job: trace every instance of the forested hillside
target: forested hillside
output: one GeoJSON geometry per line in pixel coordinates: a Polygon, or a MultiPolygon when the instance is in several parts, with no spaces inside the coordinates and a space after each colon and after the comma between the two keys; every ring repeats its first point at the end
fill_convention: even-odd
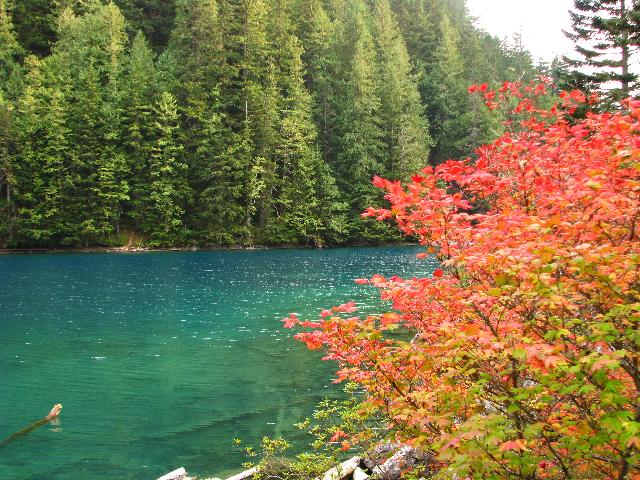
{"type": "Polygon", "coordinates": [[[92,0],[0,0],[0,246],[81,246],[126,244],[131,237],[156,246],[189,246],[377,243],[394,239],[392,230],[358,215],[368,206],[382,203],[379,192],[369,183],[374,174],[403,179],[429,162],[468,155],[500,132],[500,122],[487,114],[480,99],[467,96],[468,84],[526,79],[536,74],[529,55],[519,47],[508,47],[474,27],[462,0],[121,0],[109,3],[92,0]]]}

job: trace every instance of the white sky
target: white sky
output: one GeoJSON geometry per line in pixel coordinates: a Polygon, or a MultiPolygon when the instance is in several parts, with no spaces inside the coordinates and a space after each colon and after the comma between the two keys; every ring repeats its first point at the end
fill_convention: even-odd
{"type": "Polygon", "coordinates": [[[534,60],[550,61],[557,55],[564,55],[573,56],[573,43],[563,35],[562,30],[570,30],[570,18],[568,12],[573,6],[573,0],[467,0],[467,5],[471,15],[478,18],[477,24],[491,34],[501,39],[510,39],[514,33],[521,33],[523,46],[532,53],[534,60]]]}

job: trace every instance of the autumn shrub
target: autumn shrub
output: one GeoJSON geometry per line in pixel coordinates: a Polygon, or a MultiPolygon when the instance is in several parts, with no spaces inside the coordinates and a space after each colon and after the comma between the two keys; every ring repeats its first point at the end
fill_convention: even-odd
{"type": "MultiPolygon", "coordinates": [[[[507,479],[640,479],[640,242],[640,101],[626,101],[619,112],[588,115],[580,121],[570,115],[577,107],[589,101],[580,92],[563,93],[556,104],[543,110],[535,98],[546,93],[546,84],[536,85],[507,84],[493,92],[484,85],[471,87],[494,108],[505,102],[517,101],[505,133],[494,142],[478,149],[476,158],[423,168],[407,185],[375,177],[374,184],[385,191],[390,209],[369,209],[364,215],[382,220],[393,219],[405,234],[419,237],[427,255],[435,255],[442,265],[428,278],[385,278],[378,275],[356,282],[375,287],[392,306],[387,313],[357,318],[354,303],[324,310],[318,320],[300,321],[294,314],[285,320],[285,326],[304,328],[296,337],[313,349],[326,348],[326,359],[339,362],[338,381],[356,382],[367,394],[359,410],[383,416],[391,438],[435,453],[438,460],[438,478],[507,479]]],[[[343,439],[347,446],[358,441],[358,434],[343,439]]]]}

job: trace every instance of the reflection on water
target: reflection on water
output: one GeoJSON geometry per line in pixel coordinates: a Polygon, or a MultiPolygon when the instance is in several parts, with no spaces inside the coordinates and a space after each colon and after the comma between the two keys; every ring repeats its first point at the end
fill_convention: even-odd
{"type": "Polygon", "coordinates": [[[319,356],[290,339],[292,332],[282,329],[280,319],[290,312],[314,316],[323,308],[354,299],[365,311],[381,308],[374,289],[355,285],[352,279],[376,274],[425,275],[434,266],[415,259],[416,247],[321,250],[124,254],[79,254],[0,257],[0,441],[46,413],[54,402],[65,405],[59,424],[48,424],[0,451],[0,470],[5,480],[154,479],[161,474],[183,465],[193,473],[212,474],[237,470],[244,459],[233,445],[233,438],[241,438],[247,443],[258,443],[263,434],[301,438],[292,425],[307,416],[321,398],[338,390],[331,384],[333,366],[318,361],[319,356]]]}

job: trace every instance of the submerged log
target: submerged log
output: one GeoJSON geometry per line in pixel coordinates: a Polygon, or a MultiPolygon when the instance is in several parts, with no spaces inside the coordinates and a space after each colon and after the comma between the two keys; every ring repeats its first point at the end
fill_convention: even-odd
{"type": "Polygon", "coordinates": [[[47,416],[33,423],[19,431],[13,434],[1,442],[0,443],[0,449],[8,445],[19,438],[26,435],[36,429],[50,422],[58,417],[62,408],[62,404],[56,404],[51,410],[47,416]]]}

